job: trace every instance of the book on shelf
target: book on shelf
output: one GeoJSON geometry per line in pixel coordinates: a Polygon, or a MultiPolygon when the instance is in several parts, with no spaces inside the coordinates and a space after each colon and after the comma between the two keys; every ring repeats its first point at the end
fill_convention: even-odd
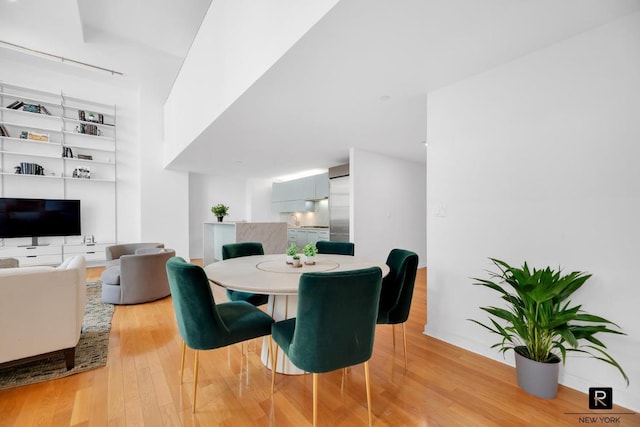
{"type": "Polygon", "coordinates": [[[1,124],[0,125],[0,136],[10,137],[9,133],[5,126],[1,124]]]}
{"type": "Polygon", "coordinates": [[[24,105],[24,102],[20,101],[21,100],[17,100],[7,106],[6,108],[11,109],[16,109],[16,110],[20,108],[24,105]]]}

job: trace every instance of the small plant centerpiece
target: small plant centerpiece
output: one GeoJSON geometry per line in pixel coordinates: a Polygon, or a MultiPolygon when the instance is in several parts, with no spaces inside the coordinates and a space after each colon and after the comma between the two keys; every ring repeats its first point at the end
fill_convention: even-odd
{"type": "Polygon", "coordinates": [[[224,205],[225,204],[218,204],[211,207],[211,211],[217,218],[219,223],[223,221],[223,217],[228,215],[229,207],[224,205]]]}
{"type": "Polygon", "coordinates": [[[301,267],[301,263],[299,255],[298,256],[297,254],[292,256],[292,263],[291,263],[293,267],[301,267]]]}
{"type": "Polygon", "coordinates": [[[303,251],[303,252],[305,256],[305,264],[308,265],[314,265],[315,263],[315,258],[314,258],[317,253],[317,249],[314,243],[309,243],[304,246],[303,251]]]}
{"type": "MultiPolygon", "coordinates": [[[[293,264],[294,255],[295,256],[297,256],[298,252],[298,248],[296,244],[292,243],[287,247],[286,252],[286,263],[289,264],[293,264]]],[[[298,259],[299,261],[299,256],[298,259]]]]}
{"type": "Polygon", "coordinates": [[[574,272],[563,275],[560,269],[556,271],[549,267],[531,270],[525,261],[522,268],[512,267],[502,260],[491,259],[498,271],[489,273],[490,279],[475,279],[474,285],[483,286],[498,292],[507,305],[507,309],[493,306],[479,308],[490,314],[490,325],[472,319],[468,319],[500,336],[501,340],[492,346],[503,352],[514,349],[519,387],[531,394],[548,399],[556,397],[560,360],[564,364],[568,352],[582,353],[613,366],[618,370],[628,385],[630,380],[623,369],[606,351],[606,347],[596,335],[606,333],[624,335],[616,324],[604,318],[584,312],[579,305],[573,305],[569,299],[592,275],[581,272],[574,272]]]}

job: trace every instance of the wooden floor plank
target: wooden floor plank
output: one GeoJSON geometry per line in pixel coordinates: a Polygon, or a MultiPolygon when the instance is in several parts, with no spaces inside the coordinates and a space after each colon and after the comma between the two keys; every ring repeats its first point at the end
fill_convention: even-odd
{"type": "MultiPolygon", "coordinates": [[[[310,425],[312,418],[312,382],[310,376],[277,376],[276,391],[272,398],[270,390],[271,376],[259,359],[261,340],[252,341],[244,359],[239,346],[213,351],[201,352],[197,412],[192,414],[193,350],[188,351],[183,385],[179,378],[181,340],[178,334],[171,299],[167,298],[146,304],[116,307],[113,319],[106,367],[50,382],[0,391],[0,427],[41,425],[48,426],[86,425],[91,426],[263,426],[296,427],[310,425]]],[[[537,425],[572,426],[579,425],[578,417],[567,413],[588,411],[586,395],[561,386],[557,398],[549,401],[532,397],[518,388],[513,368],[423,335],[426,316],[426,271],[422,268],[418,273],[411,312],[407,327],[409,367],[404,369],[401,327],[396,328],[396,349],[392,344],[392,328],[387,325],[378,325],[373,357],[370,362],[372,402],[374,426],[474,426],[537,425]]],[[[357,365],[349,369],[344,385],[339,371],[320,375],[319,402],[319,421],[322,426],[367,426],[367,415],[363,368],[357,365]]],[[[624,416],[621,424],[625,427],[640,426],[640,416],[624,416]]],[[[100,277],[101,269],[88,269],[87,280],[95,280],[100,277]]],[[[224,290],[214,289],[218,303],[225,299],[224,290]]]]}

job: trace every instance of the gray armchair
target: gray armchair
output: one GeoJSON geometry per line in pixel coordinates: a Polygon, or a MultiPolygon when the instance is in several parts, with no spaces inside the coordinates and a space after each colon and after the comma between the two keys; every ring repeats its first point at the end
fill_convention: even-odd
{"type": "Polygon", "coordinates": [[[102,300],[107,303],[118,304],[135,304],[153,301],[170,295],[170,291],[166,271],[166,262],[175,255],[175,251],[171,249],[165,249],[162,244],[136,244],[116,245],[106,248],[107,258],[112,260],[108,262],[108,267],[103,272],[101,277],[102,283],[102,300]],[[134,253],[127,253],[132,249],[134,249],[134,253]],[[162,245],[156,248],[152,245],[162,245]],[[119,258],[113,259],[116,254],[119,258]]]}
{"type": "Polygon", "coordinates": [[[164,248],[164,243],[128,243],[126,244],[118,244],[109,246],[105,248],[105,254],[107,263],[107,267],[120,264],[118,262],[119,258],[123,255],[131,255],[136,253],[136,251],[149,248],[164,248]]]}

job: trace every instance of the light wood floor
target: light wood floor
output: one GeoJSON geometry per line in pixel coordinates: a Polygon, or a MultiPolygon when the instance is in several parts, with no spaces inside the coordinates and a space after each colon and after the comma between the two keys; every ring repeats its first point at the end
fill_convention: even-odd
{"type": "MultiPolygon", "coordinates": [[[[197,413],[191,413],[193,352],[188,352],[184,384],[180,385],[179,372],[181,345],[170,297],[156,302],[132,306],[117,306],[113,319],[107,366],[55,381],[0,391],[0,426],[188,426],[304,426],[310,424],[312,416],[312,376],[278,376],[273,399],[270,393],[270,372],[259,361],[259,339],[250,343],[248,356],[242,361],[240,346],[201,353],[197,413]]],[[[418,275],[411,315],[407,325],[410,367],[404,372],[400,328],[397,328],[397,347],[394,353],[390,326],[378,326],[374,354],[370,362],[374,426],[574,426],[584,424],[575,413],[588,413],[587,395],[561,386],[557,399],[548,401],[529,396],[517,387],[513,368],[423,335],[426,301],[426,273],[423,268],[418,275]]],[[[343,386],[340,372],[322,374],[319,383],[319,425],[324,426],[367,426],[367,416],[363,367],[357,366],[349,369],[343,386]]],[[[640,415],[622,415],[621,426],[640,426],[640,415]]],[[[101,270],[91,269],[88,276],[89,281],[98,278],[101,270]]]]}

